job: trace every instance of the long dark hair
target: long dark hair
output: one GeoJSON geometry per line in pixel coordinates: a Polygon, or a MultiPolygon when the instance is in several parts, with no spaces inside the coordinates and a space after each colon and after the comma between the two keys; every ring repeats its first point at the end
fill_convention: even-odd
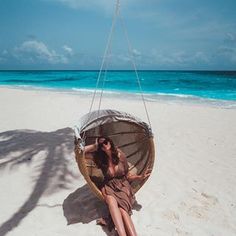
{"type": "Polygon", "coordinates": [[[102,150],[103,144],[105,142],[109,142],[111,146],[112,163],[115,165],[117,165],[119,162],[118,151],[112,140],[108,137],[106,137],[102,136],[98,138],[98,147],[94,157],[95,162],[98,167],[104,170],[107,170],[108,166],[108,158],[109,158],[105,151],[102,150]],[[101,143],[99,143],[100,138],[105,140],[101,143]]]}

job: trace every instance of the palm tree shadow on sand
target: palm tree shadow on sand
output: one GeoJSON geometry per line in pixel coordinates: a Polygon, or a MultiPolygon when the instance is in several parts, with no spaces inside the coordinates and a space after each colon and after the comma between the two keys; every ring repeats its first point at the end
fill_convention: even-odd
{"type": "MultiPolygon", "coordinates": [[[[0,171],[7,168],[8,172],[15,171],[22,165],[34,165],[34,175],[31,177],[34,187],[30,195],[14,214],[8,219],[0,225],[0,235],[3,236],[13,229],[17,227],[21,222],[37,205],[43,194],[52,194],[62,189],[68,189],[71,178],[75,178],[75,177],[68,168],[71,162],[73,150],[73,132],[71,128],[65,128],[52,132],[43,132],[31,130],[17,130],[7,131],[0,134],[0,171]],[[44,153],[44,155],[39,155],[40,153],[44,153]]],[[[20,192],[15,193],[20,195],[20,192]]]]}

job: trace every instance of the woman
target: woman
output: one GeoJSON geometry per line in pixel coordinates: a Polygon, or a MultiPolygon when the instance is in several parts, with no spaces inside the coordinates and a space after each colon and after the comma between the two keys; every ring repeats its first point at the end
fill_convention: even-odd
{"type": "MultiPolygon", "coordinates": [[[[135,228],[130,216],[132,212],[132,206],[135,201],[134,195],[131,188],[130,183],[135,180],[142,180],[148,177],[151,174],[148,171],[141,175],[131,175],[128,169],[128,165],[127,160],[124,154],[120,149],[116,148],[113,142],[110,138],[106,137],[101,137],[97,139],[96,144],[89,145],[85,147],[84,152],[95,152],[95,161],[98,167],[102,170],[104,177],[104,182],[101,191],[109,210],[114,224],[119,235],[120,236],[127,236],[125,235],[133,236],[137,235],[135,228]]],[[[102,224],[106,224],[105,220],[102,224]]]]}

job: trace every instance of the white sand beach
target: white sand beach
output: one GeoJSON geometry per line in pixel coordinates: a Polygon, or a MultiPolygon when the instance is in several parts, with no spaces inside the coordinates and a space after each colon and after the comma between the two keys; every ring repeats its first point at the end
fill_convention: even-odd
{"type": "MultiPolygon", "coordinates": [[[[69,236],[76,235],[83,236],[112,235],[95,224],[104,206],[90,191],[78,170],[73,151],[73,127],[82,115],[88,112],[92,94],[85,94],[0,87],[0,184],[1,188],[0,201],[0,236],[69,236]]],[[[132,218],[139,236],[236,236],[236,230],[236,108],[229,108],[203,103],[195,103],[170,100],[163,100],[158,101],[150,100],[147,104],[155,140],[156,152],[156,159],[153,171],[149,179],[136,195],[139,206],[133,213],[132,218]]],[[[128,112],[147,121],[145,113],[141,99],[123,96],[106,95],[103,100],[102,108],[111,108],[128,112]]]]}

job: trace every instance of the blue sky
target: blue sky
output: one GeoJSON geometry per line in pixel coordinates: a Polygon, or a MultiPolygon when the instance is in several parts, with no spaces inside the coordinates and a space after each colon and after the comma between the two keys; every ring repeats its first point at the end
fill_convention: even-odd
{"type": "MultiPolygon", "coordinates": [[[[133,49],[133,53],[138,69],[158,69],[189,70],[193,69],[216,70],[236,70],[236,0],[230,0],[140,0],[121,0],[121,10],[133,49]]],[[[115,1],[111,0],[0,0],[0,69],[99,69],[106,44],[111,24],[115,1]]],[[[128,47],[119,20],[115,28],[108,68],[113,69],[133,69],[128,53],[128,47]]]]}

